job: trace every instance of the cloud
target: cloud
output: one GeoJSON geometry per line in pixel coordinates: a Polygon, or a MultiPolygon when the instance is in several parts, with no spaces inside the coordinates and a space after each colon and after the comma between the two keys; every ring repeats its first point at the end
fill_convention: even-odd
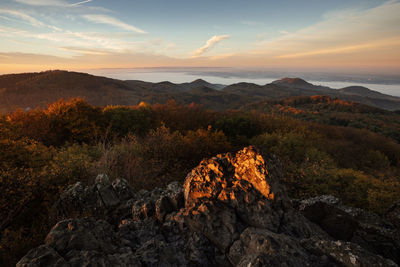
{"type": "Polygon", "coordinates": [[[367,58],[369,51],[380,51],[382,55],[386,54],[385,47],[399,47],[398,40],[400,37],[400,15],[400,1],[390,1],[376,7],[364,10],[346,10],[331,12],[325,15],[323,20],[320,22],[292,33],[286,33],[274,39],[259,43],[259,48],[253,51],[258,54],[263,54],[272,58],[288,59],[301,58],[320,58],[329,55],[336,55],[345,57],[350,53],[363,52],[367,58]]]}
{"type": "Polygon", "coordinates": [[[297,58],[309,56],[324,55],[332,54],[345,53],[358,52],[366,49],[383,48],[387,46],[391,46],[395,45],[400,46],[400,37],[396,38],[392,38],[381,40],[374,41],[357,45],[342,46],[328,49],[312,50],[313,51],[304,52],[289,54],[278,56],[278,58],[297,58]]]}
{"type": "Polygon", "coordinates": [[[92,2],[94,0],[85,0],[83,1],[71,4],[69,5],[72,6],[76,6],[86,3],[92,2]]]}
{"type": "Polygon", "coordinates": [[[66,67],[70,70],[105,68],[127,68],[132,67],[132,62],[137,62],[136,67],[153,67],[154,62],[158,62],[161,66],[166,66],[171,64],[178,65],[182,65],[186,66],[185,61],[168,57],[161,55],[137,53],[107,53],[101,54],[91,53],[87,53],[70,57],[62,57],[43,54],[23,53],[4,53],[0,52],[0,58],[3,58],[0,62],[0,73],[5,73],[33,71],[39,71],[53,69],[65,69],[66,67]]]}
{"type": "Polygon", "coordinates": [[[33,26],[37,27],[41,27],[45,26],[45,24],[29,15],[26,14],[20,11],[13,10],[0,8],[0,13],[3,14],[21,19],[27,22],[33,26]]]}
{"type": "Polygon", "coordinates": [[[193,55],[196,56],[200,56],[204,54],[204,53],[212,48],[218,43],[230,37],[229,35],[220,35],[218,36],[214,36],[207,41],[205,45],[194,51],[193,50],[193,55]]]}
{"type": "MultiPolygon", "coordinates": [[[[0,15],[11,20],[29,23],[33,25],[47,27],[47,33],[43,27],[36,31],[29,29],[11,29],[0,25],[0,37],[3,42],[8,42],[7,47],[13,48],[11,41],[24,40],[28,42],[21,50],[22,45],[15,48],[25,52],[46,53],[67,57],[70,61],[63,61],[65,65],[101,67],[150,66],[158,65],[169,66],[217,66],[289,68],[313,68],[317,69],[321,67],[341,69],[372,67],[376,69],[390,67],[399,69],[400,65],[400,12],[400,1],[392,1],[372,8],[359,10],[344,10],[332,12],[321,17],[321,21],[296,31],[291,29],[289,33],[279,32],[280,28],[259,35],[254,37],[254,44],[246,46],[247,41],[237,43],[236,50],[225,50],[221,53],[215,54],[217,44],[230,37],[226,35],[218,35],[200,44],[198,49],[188,54],[185,50],[186,43],[177,43],[176,50],[167,38],[163,43],[154,36],[144,35],[139,38],[137,33],[144,31],[110,16],[102,15],[102,11],[81,11],[80,5],[87,1],[79,0],[14,0],[21,2],[28,2],[32,4],[49,4],[56,5],[60,3],[76,4],[79,13],[72,13],[77,19],[114,26],[123,30],[111,32],[84,32],[73,32],[54,28],[50,33],[49,26],[44,24],[49,17],[40,17],[43,22],[39,21],[23,12],[0,8],[0,15]],[[87,14],[83,19],[79,14],[87,14]],[[161,60],[160,55],[165,57],[161,60]]],[[[13,55],[20,60],[21,69],[24,62],[23,55],[13,55]]],[[[58,64],[58,58],[48,58],[51,64],[58,64]]],[[[42,61],[37,56],[31,59],[39,65],[42,61]]],[[[243,23],[253,24],[252,20],[243,23]]],[[[8,54],[2,54],[3,59],[8,54]]],[[[55,67],[62,68],[62,64],[55,67]]],[[[86,10],[93,7],[85,7],[86,10]]],[[[9,64],[13,64],[11,59],[9,64]]]]}
{"type": "MultiPolygon", "coordinates": [[[[15,10],[5,9],[0,8],[0,14],[5,14],[5,15],[14,17],[16,22],[20,22],[17,20],[22,20],[33,26],[38,27],[46,27],[54,31],[63,31],[60,28],[55,26],[46,24],[27,14],[23,12],[15,10]]],[[[5,16],[0,16],[0,18],[12,21],[14,21],[15,20],[5,16]]]]}
{"type": "Polygon", "coordinates": [[[28,5],[39,6],[65,6],[68,4],[64,1],[60,0],[15,0],[16,2],[28,5]]]}
{"type": "Polygon", "coordinates": [[[87,32],[60,31],[56,31],[44,33],[37,33],[30,31],[26,31],[14,28],[6,27],[0,25],[0,38],[4,37],[11,41],[16,40],[29,40],[26,47],[28,51],[34,51],[31,49],[38,49],[41,51],[44,49],[52,50],[55,48],[65,47],[72,48],[84,48],[82,49],[75,49],[75,51],[71,49],[62,49],[65,51],[76,52],[74,53],[84,52],[84,49],[96,49],[104,51],[110,51],[119,52],[135,48],[135,44],[133,44],[120,38],[121,35],[117,33],[102,34],[87,32]]]}
{"type": "Polygon", "coordinates": [[[97,49],[92,49],[77,47],[61,47],[59,48],[65,50],[69,51],[76,52],[80,54],[91,55],[105,55],[110,53],[111,52],[97,49]]]}
{"type": "Polygon", "coordinates": [[[105,24],[110,25],[129,31],[137,32],[143,34],[147,33],[143,30],[132,25],[127,24],[117,19],[110,16],[104,15],[83,15],[83,17],[87,20],[91,22],[105,24]]]}
{"type": "Polygon", "coordinates": [[[23,4],[34,6],[45,6],[62,7],[66,7],[70,6],[71,7],[78,6],[82,4],[88,3],[94,1],[92,0],[84,0],[79,2],[73,3],[71,3],[71,4],[66,1],[62,0],[14,0],[17,2],[23,4]]]}

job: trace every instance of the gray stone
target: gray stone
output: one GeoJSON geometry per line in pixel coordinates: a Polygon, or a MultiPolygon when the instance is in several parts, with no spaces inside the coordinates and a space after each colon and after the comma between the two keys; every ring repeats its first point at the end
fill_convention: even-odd
{"type": "Polygon", "coordinates": [[[175,181],[164,188],[156,188],[151,191],[142,190],[135,193],[125,180],[119,178],[112,183],[106,175],[99,175],[93,185],[87,186],[77,183],[67,188],[62,194],[54,207],[57,218],[70,218],[59,222],[50,230],[44,245],[31,250],[16,266],[301,266],[397,266],[395,262],[398,258],[398,240],[396,223],[398,212],[397,205],[385,215],[388,221],[361,210],[343,206],[337,198],[325,196],[298,202],[295,208],[280,183],[283,175],[280,162],[274,155],[262,154],[255,147],[248,147],[234,154],[222,154],[202,162],[188,174],[183,187],[175,181]]]}
{"type": "Polygon", "coordinates": [[[42,245],[37,248],[30,250],[27,255],[22,258],[16,265],[18,267],[29,267],[44,266],[67,267],[71,266],[51,247],[46,245],[42,245]]]}
{"type": "Polygon", "coordinates": [[[335,239],[353,242],[372,252],[380,255],[386,258],[389,258],[398,263],[400,262],[400,232],[394,225],[382,218],[374,214],[355,208],[343,206],[337,198],[330,196],[320,196],[310,199],[304,200],[300,202],[299,209],[307,219],[319,225],[325,231],[335,239]]]}

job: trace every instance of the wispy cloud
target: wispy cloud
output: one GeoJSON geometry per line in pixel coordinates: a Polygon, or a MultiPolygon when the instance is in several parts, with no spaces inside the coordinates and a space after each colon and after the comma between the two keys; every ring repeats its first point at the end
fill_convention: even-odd
{"type": "Polygon", "coordinates": [[[204,54],[207,51],[211,49],[218,43],[230,37],[229,35],[220,35],[218,36],[214,36],[207,41],[205,45],[194,51],[193,50],[193,55],[196,56],[200,56],[204,54]]]}
{"type": "Polygon", "coordinates": [[[309,56],[323,55],[343,53],[359,52],[367,49],[382,48],[389,46],[389,47],[394,45],[399,46],[400,44],[400,37],[396,38],[392,38],[381,40],[374,41],[355,45],[342,46],[328,49],[321,49],[305,52],[295,53],[291,54],[287,54],[276,57],[278,58],[299,58],[309,56]]]}
{"type": "MultiPolygon", "coordinates": [[[[78,53],[82,52],[86,49],[92,50],[97,48],[97,52],[101,50],[103,52],[107,51],[120,52],[130,49],[134,49],[135,45],[126,41],[122,40],[116,35],[112,33],[108,34],[98,35],[97,33],[65,31],[56,31],[44,33],[35,33],[30,31],[26,31],[14,28],[6,27],[0,25],[0,38],[4,37],[10,40],[17,40],[22,38],[25,40],[29,40],[28,45],[31,43],[32,47],[36,45],[41,45],[42,47],[46,47],[50,49],[55,48],[80,48],[78,49],[64,49],[62,50],[78,53]]],[[[88,54],[87,52],[82,54],[88,54]]]]}
{"type": "Polygon", "coordinates": [[[0,8],[0,13],[3,14],[17,18],[24,20],[26,22],[27,22],[33,26],[37,27],[41,27],[45,26],[45,24],[31,16],[23,12],[15,10],[7,9],[0,8]]]}
{"type": "Polygon", "coordinates": [[[62,0],[14,0],[17,2],[23,4],[34,6],[40,6],[59,7],[78,6],[87,3],[94,1],[92,0],[85,0],[78,2],[74,3],[70,3],[66,1],[62,0]]]}
{"type": "MultiPolygon", "coordinates": [[[[279,26],[254,27],[260,30],[252,38],[244,37],[225,41],[232,49],[219,49],[219,43],[229,38],[229,35],[216,35],[209,39],[205,38],[200,44],[192,49],[187,50],[194,37],[190,27],[176,36],[168,32],[167,26],[161,40],[158,36],[144,35],[145,31],[137,27],[134,22],[122,20],[109,10],[103,10],[91,4],[102,1],[86,0],[8,0],[28,5],[15,10],[0,6],[0,38],[5,51],[14,49],[20,52],[31,53],[47,53],[58,56],[48,58],[48,62],[57,66],[59,61],[68,66],[72,64],[96,67],[131,66],[133,62],[147,66],[157,65],[214,66],[285,67],[329,67],[339,68],[351,66],[361,67],[368,66],[400,66],[400,1],[389,1],[376,7],[365,9],[337,10],[324,15],[318,23],[296,30],[290,27],[286,28],[279,26]],[[26,45],[13,46],[16,41],[26,41],[26,45]],[[100,27],[105,25],[113,26],[110,32],[100,27]],[[82,27],[76,33],[71,25],[82,27]],[[65,57],[69,61],[60,61],[59,57],[65,57]],[[28,24],[38,28],[27,27],[22,24],[28,24]],[[12,24],[16,28],[5,27],[12,24]],[[184,35],[187,40],[181,41],[184,35]],[[53,24],[61,28],[46,24],[53,24]],[[89,6],[84,4],[92,2],[89,6]]],[[[28,62],[42,63],[41,56],[33,56],[14,54],[9,61],[10,66],[16,62],[22,66],[28,62]]],[[[233,23],[251,26],[261,25],[262,18],[252,17],[247,21],[234,20],[233,23]]],[[[217,32],[231,32],[229,25],[223,24],[213,29],[217,32]]],[[[234,35],[238,37],[243,33],[239,31],[234,35]]],[[[161,30],[165,25],[159,25],[161,30]]],[[[3,58],[8,54],[2,54],[3,58]]]]}
{"type": "Polygon", "coordinates": [[[70,4],[70,6],[76,6],[87,3],[94,1],[92,0],[83,0],[85,1],[81,1],[76,3],[70,4]]]}
{"type": "Polygon", "coordinates": [[[60,0],[15,0],[16,2],[28,5],[37,6],[65,6],[68,4],[64,1],[60,0]]]}
{"type": "Polygon", "coordinates": [[[69,51],[76,52],[80,54],[91,55],[105,55],[110,53],[111,52],[97,49],[92,49],[77,47],[61,47],[59,48],[65,50],[69,51]]]}
{"type": "Polygon", "coordinates": [[[35,18],[21,11],[14,10],[8,9],[4,9],[0,8],[0,14],[4,14],[6,16],[0,16],[1,19],[3,19],[15,22],[20,22],[21,20],[32,26],[37,27],[46,27],[52,30],[53,31],[62,31],[62,29],[53,25],[50,25],[38,20],[35,18]],[[14,18],[9,18],[12,17],[14,18]]]}
{"type": "Polygon", "coordinates": [[[283,59],[327,57],[329,55],[334,55],[347,57],[350,52],[365,53],[365,58],[369,57],[368,51],[380,51],[383,56],[386,47],[390,46],[395,47],[399,45],[398,41],[400,37],[400,15],[400,1],[390,1],[374,8],[363,10],[346,10],[331,12],[323,17],[325,18],[320,22],[305,28],[301,29],[296,32],[287,32],[281,31],[281,36],[261,43],[257,53],[276,58],[283,59]]]}
{"type": "Polygon", "coordinates": [[[83,17],[87,20],[91,22],[103,24],[105,24],[117,27],[125,30],[139,33],[144,34],[147,32],[143,30],[132,25],[130,25],[117,19],[110,16],[104,15],[83,15],[83,17]]]}

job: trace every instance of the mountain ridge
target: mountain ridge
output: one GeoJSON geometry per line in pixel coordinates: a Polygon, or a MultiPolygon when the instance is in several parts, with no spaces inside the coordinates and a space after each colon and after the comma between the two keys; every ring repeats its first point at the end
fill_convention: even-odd
{"type": "Polygon", "coordinates": [[[213,84],[202,79],[198,79],[191,82],[178,84],[167,81],[156,83],[134,80],[118,80],[84,73],[57,70],[44,72],[0,75],[0,112],[8,112],[17,108],[34,108],[38,106],[42,107],[61,98],[66,99],[76,97],[81,97],[85,99],[91,104],[100,106],[115,105],[135,105],[143,101],[151,103],[165,103],[171,99],[183,104],[197,103],[202,104],[207,108],[218,110],[237,108],[244,104],[269,99],[277,99],[295,96],[325,95],[389,110],[400,110],[400,98],[383,94],[364,87],[348,87],[337,90],[322,86],[312,84],[300,78],[284,78],[265,85],[243,82],[229,85],[213,84]]]}

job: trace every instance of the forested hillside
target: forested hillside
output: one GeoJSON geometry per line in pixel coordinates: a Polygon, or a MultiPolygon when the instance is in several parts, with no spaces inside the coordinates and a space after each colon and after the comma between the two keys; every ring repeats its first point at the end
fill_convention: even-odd
{"type": "Polygon", "coordinates": [[[381,109],[362,104],[321,95],[314,96],[303,96],[286,98],[278,100],[262,101],[243,106],[241,110],[251,110],[270,114],[283,115],[307,121],[316,122],[324,124],[339,126],[343,126],[369,130],[392,138],[400,143],[400,113],[381,109]]]}
{"type": "Polygon", "coordinates": [[[171,101],[163,105],[142,103],[132,106],[112,106],[102,107],[94,106],[82,99],[61,100],[42,108],[25,111],[19,110],[0,116],[0,159],[1,261],[7,265],[13,264],[31,248],[40,244],[51,226],[55,223],[49,216],[52,206],[59,194],[67,185],[80,181],[91,183],[98,173],[105,173],[113,179],[126,178],[136,191],[164,186],[171,181],[183,181],[187,173],[205,157],[236,150],[250,144],[255,145],[263,151],[273,152],[281,159],[286,173],[284,182],[292,198],[303,198],[324,194],[331,194],[340,198],[344,203],[379,213],[383,212],[400,199],[400,145],[393,134],[385,134],[385,127],[372,132],[369,125],[379,124],[380,118],[387,118],[388,126],[391,118],[397,118],[395,113],[325,98],[316,97],[284,100],[264,106],[260,104],[240,111],[211,111],[197,104],[184,105],[171,101]],[[354,113],[354,121],[359,118],[371,119],[373,124],[358,125],[357,128],[334,125],[329,116],[337,112],[354,113]],[[305,117],[301,117],[297,109],[304,111],[305,117]]]}
{"type": "Polygon", "coordinates": [[[347,101],[352,101],[387,110],[400,110],[400,98],[383,94],[361,87],[352,87],[339,90],[314,85],[298,78],[285,78],[266,85],[259,85],[251,83],[239,83],[230,85],[212,84],[200,79],[187,83],[178,84],[166,81],[157,83],[141,81],[125,81],[90,75],[85,73],[61,71],[47,71],[36,73],[0,75],[0,112],[8,112],[20,108],[24,110],[34,109],[39,106],[43,108],[61,98],[66,99],[77,97],[85,98],[89,104],[104,107],[108,105],[136,105],[143,101],[152,104],[164,104],[172,99],[181,104],[200,104],[209,109],[216,110],[237,109],[244,105],[266,100],[278,100],[289,97],[298,96],[304,96],[323,95],[347,101]]]}

